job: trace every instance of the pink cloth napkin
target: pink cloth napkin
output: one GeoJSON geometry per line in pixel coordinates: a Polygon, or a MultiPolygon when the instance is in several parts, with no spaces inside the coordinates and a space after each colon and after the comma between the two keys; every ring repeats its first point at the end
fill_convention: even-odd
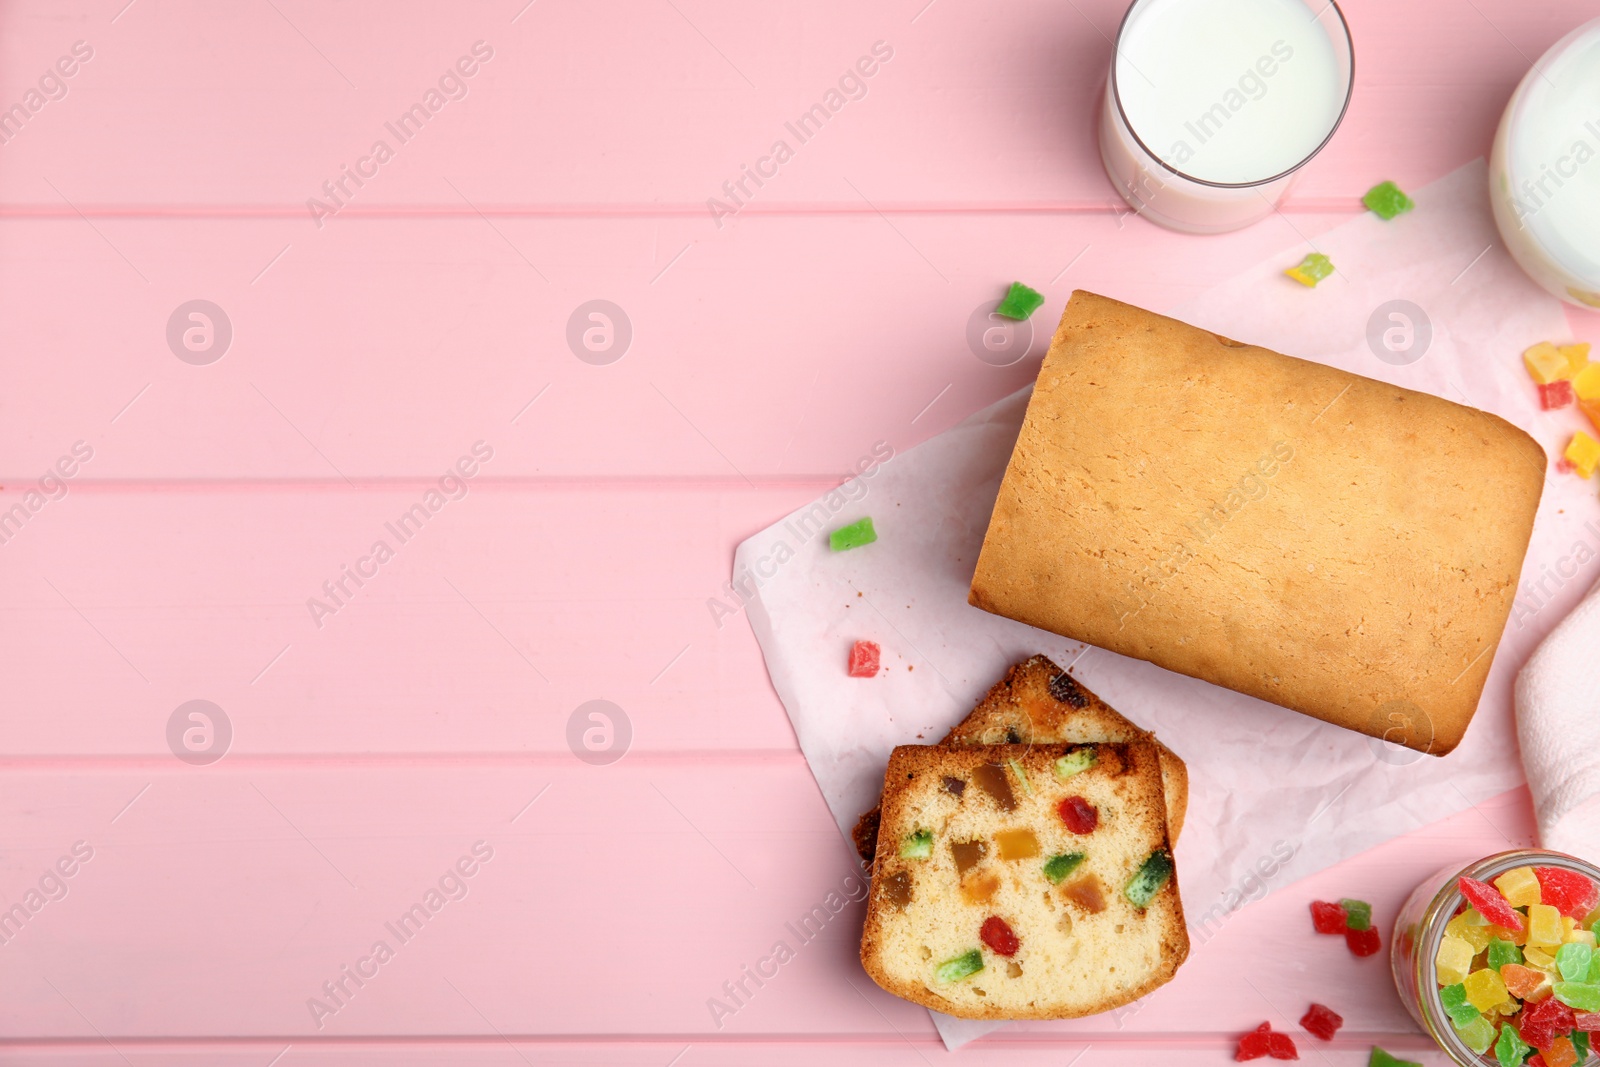
{"type": "Polygon", "coordinates": [[[1519,673],[1515,688],[1516,721],[1521,752],[1533,800],[1541,843],[1544,847],[1600,862],[1600,587],[1597,583],[1575,610],[1550,633],[1519,673]]]}

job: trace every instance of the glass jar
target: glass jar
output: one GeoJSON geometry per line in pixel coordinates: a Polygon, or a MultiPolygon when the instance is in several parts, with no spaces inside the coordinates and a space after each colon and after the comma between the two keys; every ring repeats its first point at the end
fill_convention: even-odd
{"type": "Polygon", "coordinates": [[[1600,868],[1576,857],[1547,850],[1523,849],[1498,853],[1463,867],[1451,864],[1423,880],[1401,908],[1390,941],[1390,965],[1399,996],[1413,1019],[1430,1035],[1453,1062],[1464,1067],[1477,1067],[1495,1063],[1492,1051],[1481,1056],[1472,1052],[1459,1038],[1441,1004],[1435,962],[1445,926],[1465,901],[1457,886],[1462,875],[1489,883],[1509,870],[1525,866],[1563,867],[1582,874],[1600,886],[1600,868]]]}

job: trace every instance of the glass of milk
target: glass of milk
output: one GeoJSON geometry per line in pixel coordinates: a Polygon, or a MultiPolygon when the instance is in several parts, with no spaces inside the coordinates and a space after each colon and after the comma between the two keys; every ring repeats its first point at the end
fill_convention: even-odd
{"type": "Polygon", "coordinates": [[[1509,251],[1530,276],[1559,298],[1577,304],[1600,309],[1600,23],[1600,18],[1576,29],[1547,52],[1521,82],[1507,106],[1493,146],[1490,168],[1490,194],[1496,222],[1509,251]]]}
{"type": "Polygon", "coordinates": [[[1101,115],[1099,140],[1104,167],[1123,198],[1143,216],[1170,229],[1211,234],[1244,227],[1270,214],[1287,191],[1295,175],[1331,138],[1349,103],[1353,81],[1353,48],[1343,14],[1333,0],[1134,0],[1119,30],[1101,115]]]}

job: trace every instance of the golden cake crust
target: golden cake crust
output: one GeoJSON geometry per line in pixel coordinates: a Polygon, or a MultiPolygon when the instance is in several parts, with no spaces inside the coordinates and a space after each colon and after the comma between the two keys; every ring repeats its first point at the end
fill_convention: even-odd
{"type": "Polygon", "coordinates": [[[980,608],[1248,694],[1342,726],[1443,756],[1457,746],[1475,710],[1515,593],[1545,475],[1545,453],[1525,432],[1486,412],[1238,342],[1095,294],[1079,291],[1071,297],[1044,362],[980,552],[968,599],[980,608]]]}

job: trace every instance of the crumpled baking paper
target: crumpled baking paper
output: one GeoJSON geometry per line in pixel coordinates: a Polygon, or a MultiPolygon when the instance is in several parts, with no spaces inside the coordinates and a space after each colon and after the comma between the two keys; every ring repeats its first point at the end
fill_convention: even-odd
{"type": "MultiPolygon", "coordinates": [[[[933,743],[970,711],[1010,664],[1036,653],[1048,654],[1126,716],[1150,729],[1188,762],[1190,814],[1175,856],[1194,952],[1231,912],[1281,886],[1521,784],[1511,701],[1514,672],[1595,578],[1595,566],[1574,570],[1574,545],[1600,550],[1600,525],[1590,482],[1550,472],[1518,598],[1474,720],[1460,748],[1445,759],[1414,753],[1218,687],[980,611],[966,604],[969,579],[1028,399],[1025,389],[886,463],[893,445],[880,442],[842,487],[740,544],[733,574],[778,693],[829,808],[846,838],[858,815],[876,803],[889,751],[897,744],[933,743]],[[826,532],[865,515],[873,517],[880,540],[862,549],[833,553],[826,532]],[[846,654],[856,638],[882,646],[884,671],[871,681],[845,675],[846,654]]],[[[1293,247],[1168,314],[1224,335],[1492,411],[1528,431],[1555,457],[1579,424],[1541,411],[1518,354],[1534,342],[1568,336],[1560,304],[1522,275],[1497,238],[1488,205],[1485,166],[1480,160],[1415,193],[1416,210],[1387,223],[1367,213],[1315,239],[1339,270],[1312,291],[1281,276],[1309,247],[1293,247]]],[[[954,1019],[934,1012],[934,1021],[950,1049],[1005,1024],[954,1019]]]]}

